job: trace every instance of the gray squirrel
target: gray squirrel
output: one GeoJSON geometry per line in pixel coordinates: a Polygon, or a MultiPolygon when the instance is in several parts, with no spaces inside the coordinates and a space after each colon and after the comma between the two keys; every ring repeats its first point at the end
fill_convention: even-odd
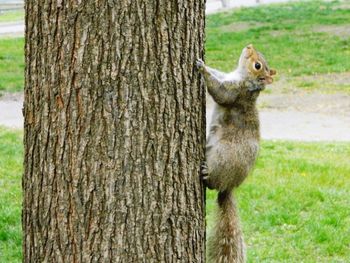
{"type": "Polygon", "coordinates": [[[202,165],[202,174],[205,185],[209,188],[218,190],[218,198],[219,212],[218,219],[214,228],[214,233],[208,238],[208,256],[209,262],[218,263],[242,263],[246,261],[244,240],[239,224],[239,220],[234,198],[231,191],[238,187],[245,179],[253,167],[258,154],[260,137],[259,118],[256,103],[257,98],[266,85],[273,82],[272,76],[276,74],[276,70],[270,69],[264,57],[251,44],[242,50],[237,69],[230,73],[224,73],[206,66],[202,60],[198,59],[196,63],[197,68],[203,75],[208,91],[215,103],[209,134],[206,146],[206,163],[202,165]]]}

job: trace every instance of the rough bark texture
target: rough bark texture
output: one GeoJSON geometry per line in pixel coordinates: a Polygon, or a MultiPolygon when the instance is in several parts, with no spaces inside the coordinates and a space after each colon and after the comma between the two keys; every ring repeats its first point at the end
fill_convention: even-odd
{"type": "Polygon", "coordinates": [[[26,39],[25,102],[24,106],[25,124],[25,170],[23,180],[24,199],[23,210],[23,262],[203,262],[205,253],[204,192],[199,177],[200,162],[204,158],[205,114],[204,109],[205,93],[199,74],[193,67],[196,57],[203,57],[204,19],[204,0],[124,0],[98,1],[32,0],[26,2],[26,39]]]}

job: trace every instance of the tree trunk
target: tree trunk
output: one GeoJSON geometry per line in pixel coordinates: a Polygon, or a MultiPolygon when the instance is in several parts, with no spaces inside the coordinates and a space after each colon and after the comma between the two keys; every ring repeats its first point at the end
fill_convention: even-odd
{"type": "Polygon", "coordinates": [[[25,52],[26,56],[24,113],[25,117],[25,170],[23,180],[24,199],[23,208],[23,262],[204,262],[205,248],[204,191],[199,178],[200,164],[204,157],[205,127],[205,92],[199,75],[194,66],[195,59],[203,56],[204,22],[204,0],[174,0],[66,1],[32,0],[26,1],[26,37],[25,52]]]}

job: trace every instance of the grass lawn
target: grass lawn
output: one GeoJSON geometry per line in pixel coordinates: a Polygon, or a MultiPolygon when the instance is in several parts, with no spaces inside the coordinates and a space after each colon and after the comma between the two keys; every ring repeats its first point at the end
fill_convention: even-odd
{"type": "MultiPolygon", "coordinates": [[[[264,141],[255,171],[239,189],[236,194],[238,202],[248,250],[249,262],[348,262],[349,256],[350,234],[349,230],[350,220],[350,162],[350,143],[308,143],[264,141]]],[[[21,186],[22,164],[22,133],[0,128],[0,186],[2,190],[0,194],[0,258],[2,263],[10,263],[21,262],[21,186]]],[[[207,199],[208,221],[208,229],[213,225],[213,217],[215,213],[215,204],[216,192],[208,191],[207,199]]]]}
{"type": "Polygon", "coordinates": [[[224,71],[230,71],[236,64],[243,47],[250,43],[254,44],[256,48],[263,52],[272,67],[277,69],[280,77],[287,78],[295,87],[306,90],[323,90],[327,92],[332,91],[345,91],[350,92],[350,84],[348,80],[350,73],[350,4],[346,4],[339,1],[327,2],[313,1],[267,5],[254,8],[243,8],[232,11],[207,16],[206,31],[207,40],[206,45],[206,61],[209,65],[224,71]],[[316,74],[335,73],[343,73],[348,72],[346,76],[340,75],[337,80],[344,78],[344,81],[337,81],[325,86],[323,80],[318,78],[316,74]],[[304,80],[301,76],[316,75],[313,79],[304,80]]]}
{"type": "Polygon", "coordinates": [[[0,38],[0,93],[4,91],[10,92],[14,92],[23,90],[24,80],[24,55],[23,57],[24,49],[24,38],[0,38]]]}
{"type": "Polygon", "coordinates": [[[18,10],[14,11],[11,11],[0,13],[0,23],[5,22],[14,22],[24,20],[24,10],[18,10]]]}
{"type": "Polygon", "coordinates": [[[267,5],[254,8],[244,8],[231,12],[226,12],[208,16],[207,21],[207,41],[206,46],[208,63],[229,71],[239,56],[242,49],[247,44],[252,43],[263,52],[273,66],[278,69],[281,74],[297,76],[317,73],[340,72],[350,71],[350,34],[349,30],[350,24],[350,5],[345,6],[338,1],[330,2],[309,1],[284,4],[267,5]]]}
{"type": "Polygon", "coordinates": [[[6,130],[0,127],[0,208],[0,262],[5,263],[10,263],[21,262],[21,206],[22,202],[21,191],[21,183],[23,159],[22,132],[6,130]]]}
{"type": "MultiPolygon", "coordinates": [[[[237,191],[236,195],[247,245],[249,262],[349,262],[350,258],[350,208],[350,143],[309,143],[270,141],[264,141],[254,173],[248,179],[237,191]]],[[[211,228],[215,207],[215,191],[209,191],[207,204],[209,229],[211,228]]]]}

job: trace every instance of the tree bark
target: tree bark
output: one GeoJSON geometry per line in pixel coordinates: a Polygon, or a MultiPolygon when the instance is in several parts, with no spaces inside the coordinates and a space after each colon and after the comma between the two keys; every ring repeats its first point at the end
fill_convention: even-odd
{"type": "Polygon", "coordinates": [[[204,190],[199,177],[200,164],[204,157],[205,131],[205,91],[198,72],[194,68],[195,59],[203,56],[205,0],[168,0],[70,1],[32,0],[25,2],[26,15],[25,74],[25,101],[24,105],[25,125],[24,143],[25,147],[25,169],[23,179],[24,200],[23,205],[23,262],[204,262],[205,249],[204,190]]]}

